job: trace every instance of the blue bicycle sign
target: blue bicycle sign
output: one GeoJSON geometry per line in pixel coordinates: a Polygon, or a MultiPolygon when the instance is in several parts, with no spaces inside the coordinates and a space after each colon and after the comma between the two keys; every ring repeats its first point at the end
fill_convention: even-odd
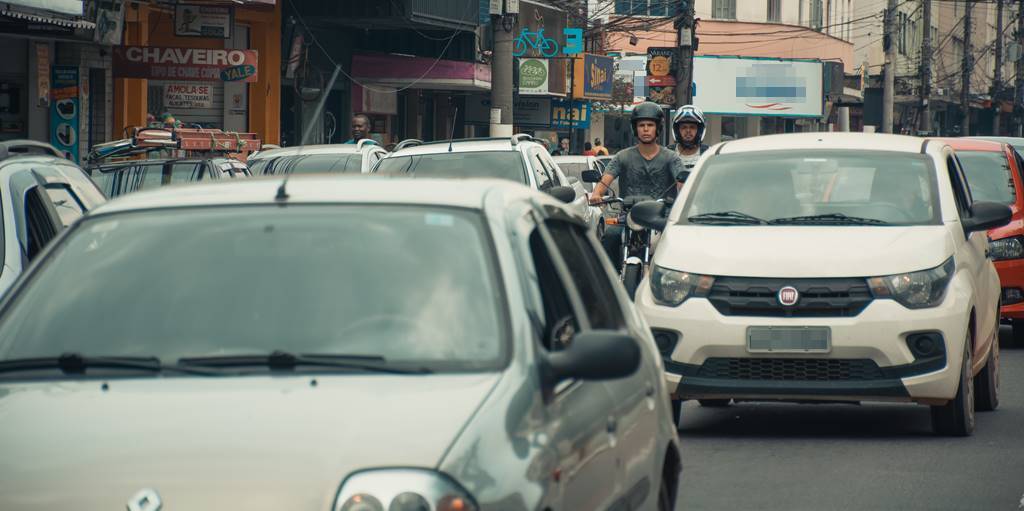
{"type": "Polygon", "coordinates": [[[542,56],[548,58],[553,57],[558,53],[559,47],[556,40],[544,36],[544,29],[542,28],[535,32],[531,32],[527,28],[523,28],[519,36],[514,43],[514,47],[513,56],[518,57],[524,56],[530,47],[540,52],[542,56]]]}

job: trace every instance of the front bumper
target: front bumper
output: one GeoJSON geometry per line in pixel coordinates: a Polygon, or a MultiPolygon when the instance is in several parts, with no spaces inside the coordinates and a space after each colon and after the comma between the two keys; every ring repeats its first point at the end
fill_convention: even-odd
{"type": "Polygon", "coordinates": [[[637,291],[637,304],[652,329],[672,332],[681,336],[669,354],[665,353],[666,380],[675,398],[690,399],[719,398],[787,400],[872,401],[913,401],[935,403],[954,398],[957,389],[971,307],[970,285],[960,278],[953,278],[943,303],[937,308],[910,310],[891,300],[874,300],[856,317],[803,318],[728,316],[721,314],[705,299],[690,299],[675,308],[655,304],[645,281],[637,291]],[[847,378],[845,372],[834,378],[830,375],[807,379],[789,374],[771,379],[755,377],[706,377],[705,364],[727,361],[742,362],[752,359],[771,359],[757,362],[824,360],[833,361],[817,365],[852,362],[861,363],[874,369],[858,378],[847,378]],[[831,330],[831,350],[827,353],[789,353],[769,354],[748,352],[746,342],[747,328],[752,326],[828,326],[831,330]],[[916,359],[906,341],[907,336],[922,332],[934,332],[942,335],[946,354],[941,361],[916,359]]]}
{"type": "MultiPolygon", "coordinates": [[[[1024,259],[1013,259],[1011,260],[995,261],[994,264],[1000,279],[1000,284],[1003,289],[1017,289],[1024,290],[1024,259]]],[[[1002,317],[1013,319],[1024,319],[1024,301],[1017,303],[1006,303],[1005,299],[1000,312],[1002,317]]]]}

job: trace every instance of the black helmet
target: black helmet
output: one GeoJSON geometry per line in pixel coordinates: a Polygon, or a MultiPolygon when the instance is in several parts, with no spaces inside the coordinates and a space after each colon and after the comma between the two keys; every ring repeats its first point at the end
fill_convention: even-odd
{"type": "Polygon", "coordinates": [[[655,103],[647,101],[635,106],[632,111],[631,118],[631,123],[633,134],[636,138],[637,134],[637,123],[641,120],[653,120],[657,125],[657,135],[660,136],[660,132],[664,119],[664,113],[661,107],[655,103]]]}

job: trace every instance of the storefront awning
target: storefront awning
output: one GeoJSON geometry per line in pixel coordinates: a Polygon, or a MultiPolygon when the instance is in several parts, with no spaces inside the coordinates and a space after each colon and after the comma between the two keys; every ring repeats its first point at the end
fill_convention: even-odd
{"type": "Polygon", "coordinates": [[[491,74],[490,67],[480,63],[388,54],[360,54],[352,56],[352,76],[361,82],[370,83],[388,87],[433,90],[489,91],[491,87],[491,74]]]}
{"type": "Polygon", "coordinates": [[[12,18],[24,20],[35,23],[42,23],[76,29],[94,29],[96,25],[92,22],[84,20],[75,20],[53,15],[37,14],[2,8],[0,8],[0,15],[12,18]]]}
{"type": "Polygon", "coordinates": [[[83,15],[83,0],[2,0],[0,4],[4,11],[11,11],[11,7],[23,7],[68,15],[79,16],[83,15]]]}

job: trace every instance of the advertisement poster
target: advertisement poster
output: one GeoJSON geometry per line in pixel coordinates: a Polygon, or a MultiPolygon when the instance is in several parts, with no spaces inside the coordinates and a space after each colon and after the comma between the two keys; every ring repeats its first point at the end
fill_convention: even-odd
{"type": "Polygon", "coordinates": [[[212,108],[213,104],[213,97],[211,86],[203,84],[173,83],[164,86],[164,95],[163,102],[165,107],[170,108],[198,109],[203,108],[212,108]]]}
{"type": "Polygon", "coordinates": [[[117,46],[122,43],[125,3],[121,0],[101,0],[97,2],[96,27],[94,34],[94,41],[103,45],[117,46]]]}
{"type": "Polygon", "coordinates": [[[113,74],[115,78],[134,78],[213,82],[222,81],[257,82],[258,54],[257,50],[187,48],[124,46],[113,48],[113,74]]]}
{"type": "Polygon", "coordinates": [[[52,98],[51,102],[50,143],[63,153],[68,160],[79,162],[79,142],[78,138],[80,113],[79,84],[79,69],[75,66],[52,66],[51,84],[52,98]]]}
{"type": "Polygon", "coordinates": [[[590,126],[591,102],[587,101],[578,100],[570,102],[569,100],[556,99],[552,101],[551,114],[551,126],[555,128],[569,128],[588,129],[590,126]]]}
{"type": "Polygon", "coordinates": [[[611,57],[589,54],[585,54],[581,57],[574,60],[573,91],[573,97],[597,100],[608,100],[612,99],[614,70],[614,61],[611,57]]]}
{"type": "Polygon", "coordinates": [[[675,49],[667,47],[652,47],[648,49],[647,72],[647,78],[646,82],[648,93],[647,100],[663,106],[674,106],[676,101],[675,94],[675,49]]]}
{"type": "Polygon", "coordinates": [[[527,58],[519,60],[519,90],[520,94],[548,94],[549,71],[548,60],[544,59],[533,59],[527,58]]]}
{"type": "Polygon", "coordinates": [[[229,39],[231,35],[234,13],[231,7],[188,4],[177,4],[175,8],[175,35],[179,36],[229,39]]]}
{"type": "Polygon", "coordinates": [[[47,106],[50,102],[50,58],[49,45],[45,43],[36,43],[37,77],[37,85],[38,93],[37,102],[38,106],[47,106]]]}
{"type": "Polygon", "coordinates": [[[823,70],[822,61],[750,58],[738,57],[714,57],[700,56],[694,58],[694,73],[696,89],[693,102],[708,114],[804,117],[821,117],[823,113],[823,70]]]}

